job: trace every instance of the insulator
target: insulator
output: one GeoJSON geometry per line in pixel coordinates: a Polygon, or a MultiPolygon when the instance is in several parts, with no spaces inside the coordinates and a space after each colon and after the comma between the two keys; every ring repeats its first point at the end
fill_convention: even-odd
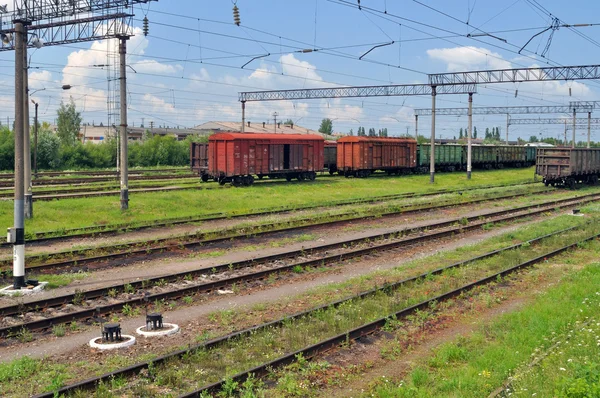
{"type": "Polygon", "coordinates": [[[570,86],[569,88],[569,96],[571,96],[572,92],[572,90],[570,86]]]}
{"type": "Polygon", "coordinates": [[[239,10],[237,6],[238,5],[234,5],[233,10],[234,23],[238,26],[240,26],[241,21],[240,19],[239,10]]]}
{"type": "Polygon", "coordinates": [[[515,96],[514,94],[515,98],[518,96],[518,90],[519,89],[515,90],[515,96]]]}
{"type": "Polygon", "coordinates": [[[149,21],[147,17],[144,17],[143,22],[143,32],[144,36],[147,36],[149,32],[149,21]]]}

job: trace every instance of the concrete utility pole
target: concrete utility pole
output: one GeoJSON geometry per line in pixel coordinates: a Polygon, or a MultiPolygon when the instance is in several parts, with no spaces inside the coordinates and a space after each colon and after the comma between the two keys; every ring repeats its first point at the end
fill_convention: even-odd
{"type": "Polygon", "coordinates": [[[32,101],[35,105],[34,131],[34,156],[33,160],[34,172],[34,177],[37,178],[37,171],[38,173],[37,165],[37,161],[38,139],[38,103],[32,100],[32,101]]]}
{"type": "Polygon", "coordinates": [[[23,53],[24,43],[24,25],[22,21],[15,21],[15,162],[14,167],[15,171],[14,178],[14,227],[9,230],[9,243],[13,243],[13,274],[14,278],[13,289],[17,290],[26,287],[25,282],[25,242],[24,219],[24,150],[23,107],[24,89],[23,85],[24,81],[24,57],[23,53]]]}
{"type": "Polygon", "coordinates": [[[415,138],[417,141],[418,144],[418,115],[415,115],[415,138]]]}
{"type": "Polygon", "coordinates": [[[587,148],[590,148],[591,130],[591,112],[588,112],[588,125],[587,142],[587,148]]]}
{"type": "Polygon", "coordinates": [[[27,42],[27,31],[25,26],[24,28],[23,53],[24,62],[23,87],[24,91],[23,102],[23,114],[24,146],[24,173],[25,177],[24,182],[24,187],[25,191],[24,198],[25,201],[24,208],[25,219],[31,219],[33,216],[32,189],[31,170],[30,130],[29,115],[29,99],[28,76],[27,42]]]}
{"type": "Polygon", "coordinates": [[[564,146],[566,147],[568,146],[567,135],[567,121],[565,118],[564,125],[565,123],[564,130],[564,146]]]}
{"type": "Polygon", "coordinates": [[[431,134],[431,138],[430,142],[431,146],[430,151],[430,183],[434,183],[435,173],[435,130],[436,108],[436,86],[432,86],[432,112],[431,117],[432,121],[431,134]]]}
{"type": "Polygon", "coordinates": [[[506,132],[506,145],[509,145],[509,130],[510,120],[510,116],[507,112],[506,132]]]}
{"type": "Polygon", "coordinates": [[[242,117],[241,132],[244,133],[245,131],[245,101],[243,101],[241,102],[242,110],[242,117]]]}
{"type": "Polygon", "coordinates": [[[573,123],[572,130],[572,148],[575,148],[576,146],[576,109],[574,106],[573,111],[573,118],[572,125],[573,123]]]}
{"type": "Polygon", "coordinates": [[[472,111],[473,93],[468,93],[468,130],[467,135],[468,139],[467,152],[467,179],[471,180],[472,166],[472,111]]]}
{"type": "Polygon", "coordinates": [[[119,49],[120,59],[120,139],[121,143],[120,162],[120,186],[121,190],[120,194],[121,210],[127,210],[129,201],[128,196],[128,148],[127,125],[127,112],[126,69],[126,44],[129,37],[119,37],[120,43],[119,49]]]}
{"type": "Polygon", "coordinates": [[[276,131],[277,127],[277,118],[278,114],[279,113],[275,112],[272,114],[274,118],[274,133],[278,132],[276,131]]]}

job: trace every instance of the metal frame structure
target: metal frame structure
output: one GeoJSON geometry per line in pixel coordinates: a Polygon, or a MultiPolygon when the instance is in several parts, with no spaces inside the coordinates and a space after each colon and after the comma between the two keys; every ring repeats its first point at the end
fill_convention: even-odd
{"type": "MultiPolygon", "coordinates": [[[[509,117],[509,125],[522,125],[545,124],[563,124],[568,121],[568,119],[562,118],[530,118],[514,119],[509,117]]],[[[576,118],[576,125],[584,125],[589,122],[592,124],[600,124],[600,118],[593,118],[589,119],[585,118],[576,118]]]]}
{"type": "Polygon", "coordinates": [[[239,92],[239,102],[286,100],[337,98],[370,97],[391,96],[401,96],[432,95],[434,90],[437,94],[461,94],[476,93],[477,86],[473,84],[458,85],[439,87],[435,91],[431,85],[423,84],[411,84],[407,85],[358,86],[304,89],[239,92]]]}
{"type": "MultiPolygon", "coordinates": [[[[496,107],[476,107],[472,108],[472,115],[479,115],[502,114],[542,114],[547,113],[552,114],[561,113],[570,114],[575,106],[577,109],[592,110],[594,105],[570,105],[568,106],[518,106],[496,107]]],[[[468,115],[468,108],[440,108],[436,110],[437,115],[462,116],[468,115]]],[[[422,108],[420,109],[415,109],[414,112],[415,116],[427,116],[431,115],[431,108],[422,108]]]]}
{"type": "Polygon", "coordinates": [[[600,65],[586,65],[582,66],[571,66],[549,67],[502,69],[459,72],[432,74],[428,75],[428,81],[430,85],[435,86],[465,84],[481,84],[504,83],[527,82],[539,81],[568,80],[581,80],[596,79],[600,78],[600,65]]]}

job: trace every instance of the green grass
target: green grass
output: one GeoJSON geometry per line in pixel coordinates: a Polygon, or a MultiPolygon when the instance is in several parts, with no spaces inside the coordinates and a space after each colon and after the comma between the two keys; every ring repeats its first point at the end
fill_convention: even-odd
{"type": "MultiPolygon", "coordinates": [[[[329,178],[322,178],[312,183],[292,184],[258,184],[248,189],[238,189],[162,192],[131,194],[129,211],[121,212],[118,197],[107,197],[38,202],[34,205],[35,219],[26,220],[26,231],[30,232],[127,222],[138,222],[219,212],[239,213],[252,211],[257,208],[264,208],[320,202],[407,192],[429,192],[433,190],[524,182],[532,180],[533,168],[524,169],[478,172],[473,174],[472,180],[466,180],[464,173],[450,173],[437,175],[435,184],[429,184],[427,176],[420,175],[399,177],[381,177],[361,179],[329,178]]],[[[12,226],[12,203],[8,201],[0,201],[0,225],[7,227],[12,226]]]]}
{"type": "MultiPolygon", "coordinates": [[[[467,338],[461,337],[436,349],[432,356],[421,361],[404,379],[378,383],[364,396],[397,397],[485,397],[504,384],[507,379],[511,382],[505,396],[530,397],[597,397],[600,392],[600,369],[598,336],[600,332],[600,321],[597,310],[600,305],[598,289],[600,282],[600,263],[591,263],[580,271],[569,275],[558,285],[539,295],[534,302],[519,311],[507,314],[484,326],[467,338]],[[541,357],[548,351],[552,352],[538,364],[531,365],[537,357],[541,357]]],[[[600,246],[596,242],[588,247],[597,259],[600,246]]],[[[583,259],[583,253],[577,252],[573,254],[575,261],[583,259]]]]}

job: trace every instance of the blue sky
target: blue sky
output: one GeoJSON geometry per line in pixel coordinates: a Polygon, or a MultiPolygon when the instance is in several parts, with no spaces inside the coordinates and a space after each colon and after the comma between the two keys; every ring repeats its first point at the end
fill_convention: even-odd
{"type": "MultiPolygon", "coordinates": [[[[237,92],[267,89],[286,89],[344,85],[404,84],[426,82],[427,73],[495,68],[590,64],[599,63],[600,41],[600,26],[579,28],[591,41],[566,28],[555,31],[545,59],[539,56],[548,43],[549,31],[533,39],[520,56],[517,52],[532,36],[550,25],[552,19],[528,0],[421,0],[361,0],[362,10],[358,9],[356,0],[238,0],[242,26],[234,26],[231,0],[160,0],[135,9],[136,36],[129,41],[128,74],[129,123],[138,126],[144,118],[146,124],[190,127],[211,120],[237,121],[242,117],[237,92]],[[144,38],[139,28],[145,13],[150,21],[150,35],[144,38]],[[468,33],[490,33],[508,42],[486,36],[467,38],[468,33]],[[360,56],[376,45],[392,42],[389,46],[377,48],[360,60],[360,56]],[[271,54],[253,61],[241,69],[251,58],[271,54]],[[310,53],[302,53],[302,49],[319,49],[310,53]]],[[[89,42],[60,47],[46,47],[32,52],[31,90],[46,88],[33,96],[39,101],[41,120],[53,121],[60,101],[72,96],[86,122],[106,123],[107,71],[91,65],[106,64],[107,43],[89,42]],[[67,93],[56,89],[64,83],[75,87],[67,93]]],[[[387,128],[394,135],[414,131],[413,108],[431,107],[430,97],[381,97],[359,99],[248,103],[246,119],[258,123],[272,119],[271,114],[276,111],[281,119],[291,119],[306,127],[317,128],[322,117],[334,118],[334,130],[344,132],[362,127],[387,128]]],[[[599,100],[600,85],[598,81],[506,84],[480,87],[474,98],[474,106],[539,105],[567,104],[570,100],[599,100]]],[[[537,0],[539,4],[568,24],[600,23],[600,2],[537,0]]],[[[14,117],[14,52],[0,52],[0,120],[14,117]]],[[[563,126],[511,126],[510,138],[536,136],[562,136],[563,126]]],[[[468,125],[465,117],[439,117],[437,134],[447,138],[458,134],[457,129],[468,125]]],[[[502,116],[474,116],[474,123],[481,135],[486,127],[499,126],[504,133],[506,117],[502,116]]],[[[438,96],[438,107],[466,107],[467,95],[438,96]]],[[[429,130],[429,118],[422,117],[418,130],[425,135],[429,130]]],[[[585,139],[581,129],[577,139],[585,139]]],[[[592,135],[600,140],[600,132],[592,135]]]]}

